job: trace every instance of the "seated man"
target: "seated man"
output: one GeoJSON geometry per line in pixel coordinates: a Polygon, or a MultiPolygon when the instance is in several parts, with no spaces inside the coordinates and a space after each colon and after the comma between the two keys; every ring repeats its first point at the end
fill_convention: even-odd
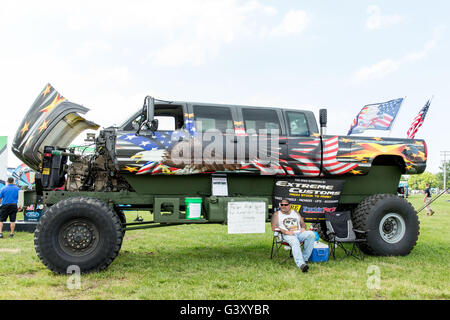
{"type": "Polygon", "coordinates": [[[303,219],[297,211],[291,209],[291,206],[289,200],[283,199],[280,204],[280,211],[277,211],[273,214],[271,223],[273,232],[277,228],[279,228],[282,234],[283,240],[289,244],[292,249],[292,253],[295,263],[303,272],[307,272],[309,268],[306,263],[311,255],[314,246],[315,234],[311,231],[306,231],[306,225],[303,219]],[[303,253],[299,244],[304,241],[303,253]]]}

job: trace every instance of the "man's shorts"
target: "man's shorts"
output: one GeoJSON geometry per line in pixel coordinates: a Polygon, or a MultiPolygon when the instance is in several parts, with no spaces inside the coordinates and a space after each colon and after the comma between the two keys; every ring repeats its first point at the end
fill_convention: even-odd
{"type": "Polygon", "coordinates": [[[10,222],[14,222],[16,221],[16,217],[17,211],[18,209],[16,204],[5,204],[7,205],[2,205],[0,208],[0,220],[3,222],[5,222],[9,215],[10,222]]]}

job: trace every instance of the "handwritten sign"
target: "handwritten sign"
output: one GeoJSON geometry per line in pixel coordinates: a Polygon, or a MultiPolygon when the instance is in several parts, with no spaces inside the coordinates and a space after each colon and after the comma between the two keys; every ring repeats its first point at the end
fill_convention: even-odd
{"type": "Polygon", "coordinates": [[[238,201],[234,202],[228,202],[227,218],[228,224],[228,234],[235,234],[258,233],[265,233],[266,202],[238,201]]]}

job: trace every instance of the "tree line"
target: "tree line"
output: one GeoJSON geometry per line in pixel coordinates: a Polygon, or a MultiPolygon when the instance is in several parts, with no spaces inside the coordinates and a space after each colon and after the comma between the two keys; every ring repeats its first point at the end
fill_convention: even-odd
{"type": "Polygon", "coordinates": [[[430,186],[430,188],[438,188],[443,191],[444,185],[444,165],[446,166],[446,182],[447,188],[450,187],[450,161],[448,161],[444,164],[440,166],[440,172],[435,174],[426,171],[420,175],[416,175],[402,176],[401,181],[408,181],[408,185],[410,189],[415,190],[423,190],[426,188],[425,185],[427,182],[430,186]]]}

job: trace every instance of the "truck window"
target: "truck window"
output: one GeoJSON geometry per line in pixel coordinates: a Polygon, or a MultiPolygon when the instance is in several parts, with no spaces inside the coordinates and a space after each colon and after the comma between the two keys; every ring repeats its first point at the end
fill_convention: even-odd
{"type": "Polygon", "coordinates": [[[175,117],[171,116],[155,116],[154,118],[158,120],[158,127],[157,131],[172,131],[176,130],[176,121],[175,117]]]}
{"type": "Polygon", "coordinates": [[[182,106],[178,105],[179,106],[169,105],[156,105],[155,108],[154,118],[158,120],[158,131],[172,131],[182,129],[184,122],[182,106]]]}
{"type": "MultiPolygon", "coordinates": [[[[154,118],[158,120],[158,131],[172,131],[177,130],[182,128],[184,124],[182,106],[170,105],[156,105],[155,108],[154,118]]],[[[140,122],[141,114],[136,115],[131,119],[123,126],[123,130],[130,131],[137,130],[140,122]]],[[[148,130],[147,126],[145,124],[142,129],[143,131],[148,130]]]]}
{"type": "Polygon", "coordinates": [[[204,132],[210,129],[216,129],[226,134],[227,129],[234,130],[233,120],[232,118],[231,109],[228,107],[206,106],[197,106],[199,105],[193,107],[194,113],[194,118],[196,122],[196,126],[198,127],[199,123],[201,124],[202,132],[204,132]]]}
{"type": "Polygon", "coordinates": [[[250,130],[254,130],[258,133],[260,129],[265,129],[269,134],[271,129],[279,130],[281,133],[281,128],[276,110],[254,109],[249,109],[243,108],[242,113],[246,131],[250,130]]]}
{"type": "Polygon", "coordinates": [[[291,136],[309,136],[310,134],[308,127],[307,121],[304,113],[287,111],[289,112],[286,112],[288,121],[289,132],[291,136]]]}

